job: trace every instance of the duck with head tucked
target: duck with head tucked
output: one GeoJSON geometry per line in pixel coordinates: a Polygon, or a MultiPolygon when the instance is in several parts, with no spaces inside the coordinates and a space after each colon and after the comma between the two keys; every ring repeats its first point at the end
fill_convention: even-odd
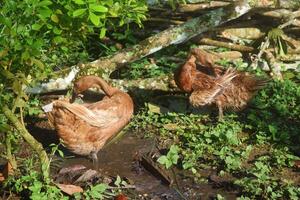
{"type": "Polygon", "coordinates": [[[175,73],[174,78],[177,85],[181,90],[190,94],[189,100],[191,104],[196,107],[202,106],[210,104],[215,104],[218,108],[220,121],[223,117],[223,112],[224,108],[230,108],[234,110],[239,110],[245,107],[250,100],[255,94],[255,92],[265,86],[269,80],[265,79],[261,79],[247,73],[234,70],[230,68],[226,70],[216,66],[211,62],[204,61],[201,49],[192,49],[185,64],[179,67],[175,73]],[[212,74],[205,73],[197,69],[197,63],[204,63],[209,70],[213,72],[212,74]]]}
{"type": "Polygon", "coordinates": [[[114,136],[128,124],[133,114],[134,106],[131,97],[126,93],[109,85],[102,79],[96,76],[84,76],[74,83],[73,98],[90,88],[94,87],[100,89],[104,92],[105,96],[102,100],[94,103],[84,104],[71,103],[63,100],[57,100],[52,103],[51,108],[47,113],[49,121],[57,131],[58,135],[63,141],[64,145],[72,152],[79,155],[90,155],[94,162],[98,163],[98,159],[97,154],[107,141],[114,136]]]}

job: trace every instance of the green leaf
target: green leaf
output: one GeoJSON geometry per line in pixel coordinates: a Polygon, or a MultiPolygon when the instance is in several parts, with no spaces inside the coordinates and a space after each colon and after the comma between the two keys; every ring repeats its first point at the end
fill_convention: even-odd
{"type": "Polygon", "coordinates": [[[45,19],[51,16],[52,12],[52,10],[47,7],[46,7],[39,9],[38,12],[40,16],[40,17],[45,19]]]}
{"type": "Polygon", "coordinates": [[[15,75],[9,71],[7,70],[1,69],[0,67],[0,73],[5,77],[9,79],[14,79],[15,77],[15,75]]]}
{"type": "Polygon", "coordinates": [[[31,58],[31,61],[38,67],[42,70],[43,70],[45,66],[44,65],[40,60],[33,58],[31,58]]]}
{"type": "Polygon", "coordinates": [[[92,191],[96,191],[100,193],[102,193],[107,189],[107,185],[102,183],[100,184],[99,184],[91,188],[92,191]]]}
{"type": "Polygon", "coordinates": [[[94,4],[90,4],[89,7],[90,9],[96,12],[108,12],[108,10],[105,6],[94,4]]]}
{"type": "Polygon", "coordinates": [[[39,24],[34,24],[30,27],[32,27],[32,29],[36,31],[41,30],[39,29],[43,26],[39,24]]]}
{"type": "Polygon", "coordinates": [[[58,44],[64,42],[65,40],[66,39],[60,36],[56,36],[53,40],[54,42],[58,44]]]}
{"type": "Polygon", "coordinates": [[[15,106],[18,107],[25,107],[26,105],[26,103],[23,99],[19,98],[18,98],[15,103],[15,106]]]}
{"type": "Polygon", "coordinates": [[[165,166],[166,164],[166,168],[169,169],[172,165],[173,163],[169,160],[167,160],[165,166]]]}
{"type": "Polygon", "coordinates": [[[82,5],[84,5],[86,3],[82,0],[73,0],[75,4],[82,5]]]}
{"type": "Polygon", "coordinates": [[[57,15],[56,14],[52,14],[51,16],[51,20],[56,23],[60,22],[59,21],[59,19],[57,15]]]}
{"type": "Polygon", "coordinates": [[[7,124],[0,124],[0,131],[2,132],[6,132],[10,130],[10,126],[7,124]]]}
{"type": "Polygon", "coordinates": [[[276,134],[278,130],[276,129],[278,128],[273,125],[270,125],[268,126],[270,133],[275,134],[276,134]]]}
{"type": "Polygon", "coordinates": [[[176,154],[172,156],[171,159],[171,160],[173,164],[177,164],[177,162],[179,158],[180,157],[176,154]]]}
{"type": "Polygon", "coordinates": [[[61,49],[65,52],[69,51],[69,48],[65,46],[61,46],[61,49]]]}
{"type": "Polygon", "coordinates": [[[91,12],[89,14],[89,18],[94,25],[97,26],[100,24],[100,17],[91,12]]]}
{"type": "Polygon", "coordinates": [[[45,0],[40,2],[36,5],[40,7],[45,6],[52,5],[52,2],[48,0],[45,0]]]}
{"type": "Polygon", "coordinates": [[[12,88],[15,93],[18,94],[22,91],[22,86],[19,81],[15,80],[13,83],[12,88]]]}
{"type": "Polygon", "coordinates": [[[158,162],[163,165],[167,163],[168,159],[167,156],[163,155],[164,156],[160,156],[157,161],[158,162]]]}
{"type": "Polygon", "coordinates": [[[62,32],[62,30],[57,28],[58,27],[54,27],[53,32],[54,33],[58,35],[60,35],[62,32]]]}
{"type": "Polygon", "coordinates": [[[117,176],[116,181],[113,183],[117,186],[120,186],[121,181],[122,181],[120,177],[121,176],[117,176]]]}
{"type": "Polygon", "coordinates": [[[64,157],[64,155],[63,151],[62,151],[58,149],[57,151],[62,158],[64,157]]]}
{"type": "Polygon", "coordinates": [[[105,36],[106,32],[107,29],[104,27],[102,27],[99,35],[100,39],[101,39],[105,36]]]}
{"type": "Polygon", "coordinates": [[[73,12],[73,17],[77,17],[83,14],[84,14],[87,9],[78,9],[73,12]]]}

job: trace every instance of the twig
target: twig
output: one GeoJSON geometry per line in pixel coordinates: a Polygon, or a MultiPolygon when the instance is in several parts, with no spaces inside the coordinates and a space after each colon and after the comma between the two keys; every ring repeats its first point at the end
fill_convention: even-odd
{"type": "Polygon", "coordinates": [[[137,187],[134,185],[127,185],[125,186],[121,186],[117,187],[109,186],[106,188],[111,189],[134,189],[137,187]]]}
{"type": "Polygon", "coordinates": [[[179,5],[177,10],[180,12],[195,12],[206,9],[210,9],[215,8],[227,6],[231,3],[230,2],[218,1],[212,1],[208,3],[204,3],[186,4],[181,4],[179,5]]]}
{"type": "Polygon", "coordinates": [[[147,21],[152,22],[161,22],[171,24],[169,23],[173,24],[178,25],[185,23],[184,21],[177,20],[173,20],[162,18],[154,17],[149,18],[147,21]]]}
{"type": "Polygon", "coordinates": [[[198,43],[203,44],[215,46],[219,47],[223,47],[234,50],[245,52],[250,52],[254,51],[254,48],[252,47],[241,45],[236,44],[232,43],[228,43],[214,40],[207,38],[203,38],[199,40],[198,43]]]}

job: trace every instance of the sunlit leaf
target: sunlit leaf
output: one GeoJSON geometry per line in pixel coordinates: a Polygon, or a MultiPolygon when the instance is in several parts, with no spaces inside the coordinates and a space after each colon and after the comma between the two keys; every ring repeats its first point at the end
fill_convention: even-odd
{"type": "Polygon", "coordinates": [[[56,27],[54,27],[53,32],[54,33],[58,35],[60,35],[62,32],[62,30],[56,27]]]}
{"type": "Polygon", "coordinates": [[[43,8],[38,9],[38,13],[41,17],[42,15],[42,18],[47,18],[51,16],[52,12],[52,10],[47,7],[43,7],[43,8]]]}
{"type": "Polygon", "coordinates": [[[108,10],[105,6],[94,4],[90,4],[89,6],[91,10],[92,10],[96,12],[107,12],[108,10]]]}
{"type": "Polygon", "coordinates": [[[36,5],[41,7],[44,6],[52,5],[52,1],[46,0],[40,2],[36,5]]]}
{"type": "Polygon", "coordinates": [[[100,24],[100,17],[91,12],[89,14],[89,18],[94,25],[97,26],[100,24]]]}
{"type": "Polygon", "coordinates": [[[17,107],[21,107],[19,108],[24,107],[26,106],[26,103],[23,99],[19,98],[18,98],[15,103],[16,108],[17,107]]]}
{"type": "Polygon", "coordinates": [[[99,35],[100,39],[101,39],[105,36],[106,32],[107,29],[104,27],[102,27],[99,35]]]}
{"type": "Polygon", "coordinates": [[[168,159],[167,156],[163,155],[164,156],[160,156],[157,161],[158,162],[163,165],[167,162],[168,159]]]}
{"type": "Polygon", "coordinates": [[[59,19],[57,15],[56,14],[52,14],[51,16],[51,20],[56,23],[60,22],[59,21],[59,19]]]}
{"type": "Polygon", "coordinates": [[[30,27],[32,27],[32,29],[37,31],[41,29],[40,28],[43,26],[39,24],[34,24],[30,27]]]}
{"type": "Polygon", "coordinates": [[[73,17],[77,17],[83,14],[84,14],[87,9],[78,9],[73,12],[73,17]]]}
{"type": "Polygon", "coordinates": [[[73,2],[79,5],[82,5],[86,3],[82,0],[73,0],[73,2]]]}

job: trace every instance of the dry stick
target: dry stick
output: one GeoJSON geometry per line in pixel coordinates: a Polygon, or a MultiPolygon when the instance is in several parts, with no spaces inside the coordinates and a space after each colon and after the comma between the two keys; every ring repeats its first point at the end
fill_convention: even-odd
{"type": "Polygon", "coordinates": [[[47,154],[43,148],[43,146],[37,141],[34,138],[27,130],[12,112],[5,104],[2,109],[5,115],[10,121],[12,124],[18,131],[25,140],[31,147],[31,148],[35,150],[38,155],[40,160],[43,177],[45,181],[48,181],[49,179],[49,167],[50,165],[49,160],[47,154]]]}
{"type": "Polygon", "coordinates": [[[215,46],[219,47],[223,47],[234,50],[245,52],[251,52],[255,49],[252,47],[242,45],[238,45],[233,43],[228,43],[214,40],[207,38],[203,38],[198,41],[198,43],[199,43],[207,45],[215,46]]]}
{"type": "Polygon", "coordinates": [[[208,3],[204,3],[186,4],[180,4],[177,9],[180,12],[195,12],[207,9],[209,9],[221,7],[227,6],[231,3],[230,2],[216,1],[212,1],[208,3]]]}
{"type": "Polygon", "coordinates": [[[265,11],[264,9],[260,10],[259,9],[255,11],[254,12],[264,16],[275,18],[285,19],[294,18],[300,17],[300,10],[294,11],[294,12],[290,10],[284,9],[280,9],[269,11],[265,11]]]}
{"type": "Polygon", "coordinates": [[[171,24],[179,25],[185,23],[184,21],[176,20],[161,18],[156,17],[152,17],[150,18],[146,21],[153,22],[160,22],[164,23],[171,24]]]}
{"type": "Polygon", "coordinates": [[[281,80],[283,79],[282,75],[280,71],[280,65],[276,64],[275,60],[276,60],[274,56],[271,52],[266,50],[265,52],[266,60],[269,66],[273,66],[271,67],[270,67],[273,73],[273,75],[274,77],[279,79],[281,80]]]}

